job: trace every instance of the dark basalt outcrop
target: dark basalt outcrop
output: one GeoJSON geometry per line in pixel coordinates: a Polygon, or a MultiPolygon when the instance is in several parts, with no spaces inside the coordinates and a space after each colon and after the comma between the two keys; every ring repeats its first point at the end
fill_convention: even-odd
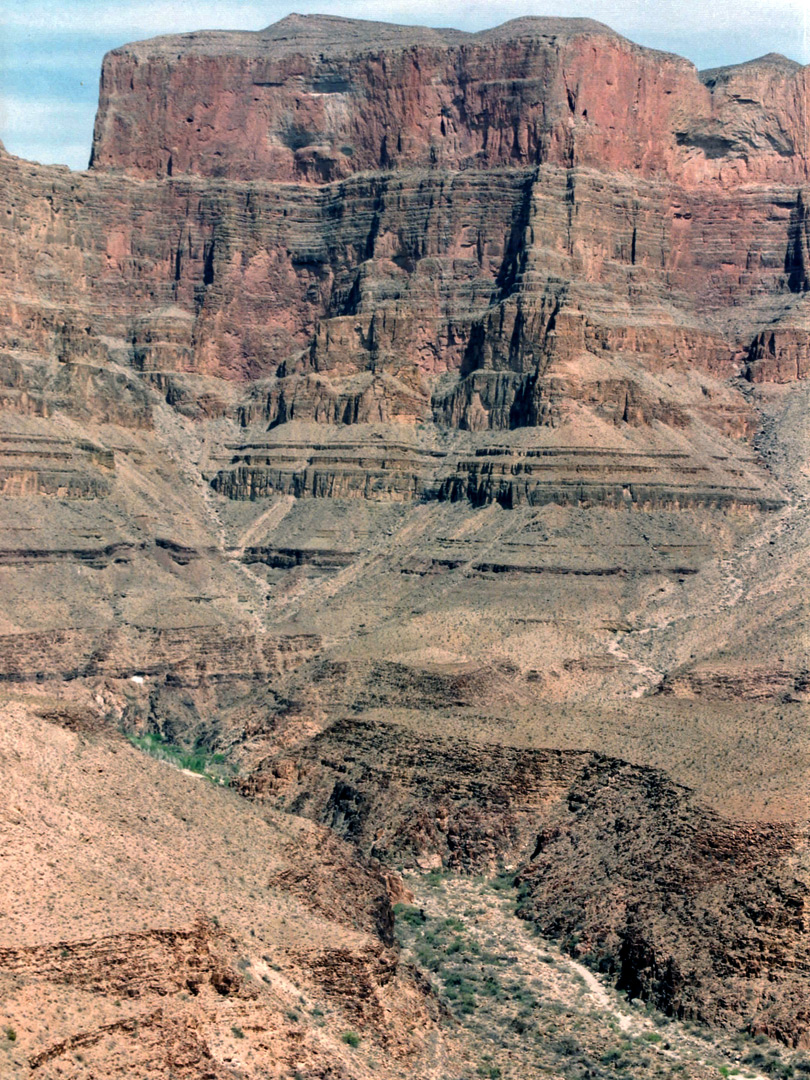
{"type": "Polygon", "coordinates": [[[427,867],[443,865],[475,874],[507,866],[518,871],[519,913],[613,979],[617,987],[671,1015],[763,1033],[796,1045],[810,1046],[810,1016],[803,1002],[807,966],[810,893],[806,876],[796,871],[805,853],[806,837],[789,826],[727,821],[706,809],[688,788],[672,783],[665,774],[592,753],[530,750],[423,736],[385,724],[343,720],[327,730],[298,755],[258,768],[244,786],[247,793],[327,824],[365,851],[394,864],[427,867]]]}

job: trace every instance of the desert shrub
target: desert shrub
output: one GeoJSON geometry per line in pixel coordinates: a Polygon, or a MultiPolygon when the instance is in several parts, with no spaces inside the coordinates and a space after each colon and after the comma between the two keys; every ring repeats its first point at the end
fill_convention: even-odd
{"type": "Polygon", "coordinates": [[[459,933],[465,930],[463,922],[459,919],[454,917],[443,919],[441,926],[442,929],[459,933]]]}
{"type": "Polygon", "coordinates": [[[473,1013],[477,1007],[477,1000],[472,990],[462,990],[459,996],[458,1011],[463,1015],[469,1015],[473,1013]]]}
{"type": "Polygon", "coordinates": [[[770,1058],[763,1067],[765,1072],[770,1076],[775,1077],[779,1080],[789,1080],[794,1074],[793,1066],[774,1058],[770,1058]]]}
{"type": "Polygon", "coordinates": [[[426,921],[426,917],[423,910],[401,903],[397,903],[394,907],[393,911],[396,919],[411,927],[415,928],[423,925],[426,921]]]}
{"type": "Polygon", "coordinates": [[[445,874],[439,870],[432,870],[425,875],[424,880],[427,885],[434,887],[443,885],[445,874]]]}
{"type": "Polygon", "coordinates": [[[512,1001],[522,1005],[531,1007],[536,1004],[536,997],[532,991],[524,984],[519,982],[514,982],[504,987],[506,993],[512,1001]]]}
{"type": "Polygon", "coordinates": [[[571,1056],[577,1054],[580,1049],[580,1045],[577,1039],[568,1035],[564,1035],[552,1041],[552,1048],[557,1055],[564,1056],[571,1056]]]}
{"type": "Polygon", "coordinates": [[[353,1048],[357,1048],[360,1044],[361,1040],[360,1036],[354,1031],[348,1031],[343,1033],[342,1037],[342,1041],[353,1048]]]}
{"type": "Polygon", "coordinates": [[[438,972],[441,966],[441,962],[440,958],[435,951],[425,944],[417,946],[415,952],[418,960],[421,965],[433,973],[438,972]]]}

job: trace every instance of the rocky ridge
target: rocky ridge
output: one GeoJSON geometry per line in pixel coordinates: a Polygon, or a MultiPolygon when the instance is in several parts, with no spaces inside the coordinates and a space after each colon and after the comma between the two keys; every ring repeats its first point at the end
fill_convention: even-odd
{"type": "Polygon", "coordinates": [[[388,1076],[406,1075],[414,1066],[428,1076],[450,1061],[437,1026],[438,1010],[420,977],[399,959],[392,932],[393,918],[384,875],[327,832],[285,815],[261,814],[235,795],[142,755],[88,710],[66,709],[43,699],[34,710],[5,697],[0,760],[5,794],[0,819],[3,841],[4,901],[0,932],[0,983],[4,1005],[0,1055],[4,1075],[15,1077],[129,1077],[135,1067],[144,1075],[201,1078],[289,1076],[297,1069],[309,1077],[370,1076],[368,1058],[384,1051],[388,1076]],[[324,903],[324,884],[340,877],[344,904],[324,903]],[[340,1036],[358,1026],[364,1043],[357,1054],[340,1036]]]}
{"type": "Polygon", "coordinates": [[[743,1015],[752,1034],[765,1033],[797,1046],[810,1046],[809,1019],[802,1010],[807,926],[806,837],[785,824],[731,823],[706,810],[687,788],[673,784],[665,774],[590,752],[531,750],[429,737],[379,723],[345,721],[334,725],[295,755],[257,769],[244,784],[249,795],[325,823],[365,852],[395,865],[491,873],[504,865],[517,868],[521,916],[534,920],[543,935],[562,940],[573,953],[609,975],[617,987],[676,1017],[733,1026],[743,1015]]]}

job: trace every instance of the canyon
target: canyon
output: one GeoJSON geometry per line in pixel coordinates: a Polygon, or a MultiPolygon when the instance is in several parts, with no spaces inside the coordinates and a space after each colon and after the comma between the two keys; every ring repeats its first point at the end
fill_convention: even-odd
{"type": "MultiPolygon", "coordinates": [[[[637,46],[590,19],[519,19],[477,34],[294,14],[259,33],[204,31],[125,45],[105,57],[90,165],[83,173],[0,155],[0,671],[2,819],[9,903],[0,927],[0,973],[15,1038],[0,1047],[15,1075],[123,1077],[136,1061],[148,1076],[474,1076],[481,1043],[399,945],[394,910],[410,910],[422,874],[510,881],[518,917],[621,993],[676,1021],[775,1041],[791,1053],[810,1047],[808,920],[810,916],[807,574],[810,569],[810,145],[808,69],[778,55],[701,73],[688,60],[637,46]],[[219,763],[215,784],[170,767],[184,752],[219,763]],[[137,753],[125,736],[167,747],[168,764],[137,753]]],[[[497,1065],[505,1077],[526,1075],[519,1048],[497,1065]]]]}

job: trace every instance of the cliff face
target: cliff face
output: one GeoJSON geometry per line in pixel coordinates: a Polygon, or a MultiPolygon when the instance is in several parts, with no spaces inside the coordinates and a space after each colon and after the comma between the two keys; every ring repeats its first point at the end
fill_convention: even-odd
{"type": "Polygon", "coordinates": [[[231,756],[244,793],[320,819],[388,858],[486,868],[525,863],[526,914],[563,935],[585,934],[625,986],[681,1013],[744,1026],[746,1001],[758,1000],[756,1026],[787,1040],[809,1038],[801,999],[806,961],[789,905],[805,907],[810,881],[797,855],[795,896],[784,883],[809,810],[806,795],[807,620],[810,303],[807,71],[779,56],[699,75],[687,61],[641,48],[591,21],[524,19],[478,35],[293,15],[259,34],[200,33],[125,46],[106,57],[91,168],[81,175],[0,155],[5,202],[0,217],[0,678],[10,694],[38,699],[56,692],[109,722],[231,756]],[[700,953],[700,983],[667,997],[660,973],[684,969],[689,911],[674,903],[672,879],[694,863],[702,924],[733,933],[734,998],[718,1004],[725,960],[700,953]],[[643,900],[644,828],[664,836],[667,816],[645,794],[652,783],[675,793],[684,815],[666,886],[643,900]],[[578,845],[637,907],[607,920],[584,892],[570,911],[560,908],[578,845]],[[687,839],[693,825],[740,854],[751,835],[763,885],[752,899],[687,839]],[[632,862],[624,860],[622,815],[571,771],[574,752],[594,753],[617,802],[634,801],[632,862]],[[492,790],[451,781],[442,742],[453,732],[492,775],[492,790]],[[540,753],[548,783],[517,813],[526,778],[514,759],[540,753]],[[385,837],[367,837],[365,812],[383,791],[394,807],[385,837]],[[432,743],[419,783],[404,784],[411,746],[403,730],[432,743]],[[758,955],[775,949],[773,996],[760,995],[758,955]],[[408,830],[425,799],[454,829],[421,816],[417,839],[408,830]],[[558,835],[531,861],[538,834],[551,821],[558,835]],[[729,912],[750,898],[758,923],[729,912]]]}
{"type": "MultiPolygon", "coordinates": [[[[179,372],[243,380],[265,377],[237,414],[242,423],[427,421],[474,430],[551,423],[560,413],[559,398],[580,395],[565,373],[551,382],[553,367],[583,356],[638,358],[647,370],[676,363],[767,382],[803,377],[807,363],[806,292],[807,73],[779,56],[699,76],[686,60],[645,50],[588,21],[527,19],[479,34],[372,27],[337,19],[293,16],[257,34],[194,34],[124,47],[105,59],[90,176],[42,176],[4,159],[8,188],[19,195],[2,225],[10,232],[5,266],[21,296],[61,304],[71,293],[87,334],[121,339],[129,363],[180,401],[179,372]],[[37,251],[45,229],[49,238],[47,269],[37,251]]],[[[591,380],[585,398],[643,421],[682,415],[667,402],[655,401],[626,373],[591,380]]],[[[17,307],[4,321],[14,326],[27,318],[17,307]]]]}
{"type": "Polygon", "coordinates": [[[446,169],[532,166],[542,164],[618,169],[694,182],[724,179],[799,182],[807,177],[806,74],[799,66],[774,56],[700,79],[692,64],[678,57],[641,49],[592,20],[525,18],[476,34],[357,23],[337,18],[292,15],[264,31],[251,34],[196,34],[158,39],[115,50],[105,61],[93,151],[94,167],[128,170],[139,176],[169,176],[187,172],[214,177],[323,183],[366,170],[433,166],[446,169]]]}

